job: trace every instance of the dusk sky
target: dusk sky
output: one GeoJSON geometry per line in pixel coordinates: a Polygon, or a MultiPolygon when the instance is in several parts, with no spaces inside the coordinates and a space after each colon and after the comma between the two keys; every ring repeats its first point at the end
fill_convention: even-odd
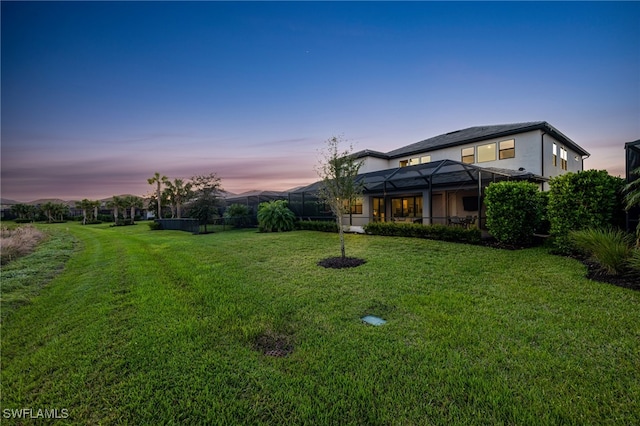
{"type": "Polygon", "coordinates": [[[253,189],[283,190],[317,181],[315,170],[325,140],[338,134],[351,141],[355,150],[370,149],[386,152],[440,134],[472,126],[545,120],[592,154],[584,168],[607,169],[611,174],[624,176],[624,143],[640,139],[640,2],[442,2],[326,2],[1,2],[1,155],[2,198],[29,201],[40,198],[97,199],[127,193],[146,196],[153,189],[145,180],[157,171],[172,178],[217,172],[225,190],[237,193],[253,189]]]}

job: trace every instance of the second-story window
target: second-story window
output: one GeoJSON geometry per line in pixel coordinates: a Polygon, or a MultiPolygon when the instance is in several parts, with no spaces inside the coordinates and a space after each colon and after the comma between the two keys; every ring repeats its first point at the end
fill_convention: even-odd
{"type": "Polygon", "coordinates": [[[475,151],[474,147],[470,147],[468,148],[463,148],[461,152],[462,162],[464,163],[471,164],[475,162],[475,151]]]}
{"type": "Polygon", "coordinates": [[[515,157],[515,142],[514,138],[509,140],[501,141],[499,144],[499,158],[500,160],[504,159],[513,158],[515,157]]]}
{"type": "Polygon", "coordinates": [[[427,163],[431,162],[431,157],[431,155],[424,156],[411,158],[407,160],[400,160],[399,165],[401,167],[405,167],[410,166],[427,163]]]}
{"type": "Polygon", "coordinates": [[[479,145],[477,148],[478,162],[496,161],[496,143],[489,143],[491,144],[479,145]]]}
{"type": "Polygon", "coordinates": [[[553,142],[552,149],[552,164],[557,167],[557,145],[554,143],[553,142]]]}
{"type": "Polygon", "coordinates": [[[563,147],[560,148],[561,166],[562,170],[567,170],[568,168],[568,154],[567,150],[563,147]]]}

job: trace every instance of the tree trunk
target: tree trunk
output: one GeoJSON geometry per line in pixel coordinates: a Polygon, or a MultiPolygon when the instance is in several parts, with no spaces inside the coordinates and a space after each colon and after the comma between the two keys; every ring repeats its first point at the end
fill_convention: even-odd
{"type": "Polygon", "coordinates": [[[134,206],[131,207],[131,211],[130,213],[132,214],[130,214],[132,222],[134,221],[135,215],[135,211],[136,207],[134,206]]]}
{"type": "Polygon", "coordinates": [[[87,209],[82,209],[83,217],[83,223],[81,224],[86,225],[87,219],[87,209]]]}
{"type": "Polygon", "coordinates": [[[160,185],[161,185],[160,181],[158,181],[157,186],[157,211],[157,219],[162,219],[161,200],[161,189],[160,185]]]}
{"type": "Polygon", "coordinates": [[[342,214],[338,213],[338,221],[339,233],[341,248],[341,256],[343,260],[346,256],[345,251],[345,243],[343,227],[342,228],[343,223],[343,219],[342,214]]]}

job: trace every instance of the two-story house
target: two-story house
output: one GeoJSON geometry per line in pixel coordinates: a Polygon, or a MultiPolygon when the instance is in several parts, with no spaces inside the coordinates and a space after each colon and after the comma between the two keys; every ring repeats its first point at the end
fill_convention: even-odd
{"type": "MultiPolygon", "coordinates": [[[[452,219],[467,218],[481,226],[484,215],[482,199],[485,188],[492,182],[503,180],[526,180],[539,183],[542,191],[548,189],[548,179],[565,173],[583,170],[583,162],[590,154],[546,121],[472,127],[440,135],[384,153],[370,150],[361,151],[353,154],[363,163],[358,178],[364,185],[363,197],[351,206],[350,223],[354,225],[362,225],[370,221],[407,221],[428,224],[451,223],[452,219]]],[[[311,194],[316,190],[319,182],[296,191],[297,195],[311,194]]]]}

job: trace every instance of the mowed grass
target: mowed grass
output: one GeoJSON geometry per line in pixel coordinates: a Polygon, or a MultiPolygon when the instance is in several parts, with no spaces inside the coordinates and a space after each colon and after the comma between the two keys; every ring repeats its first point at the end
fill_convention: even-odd
{"type": "Polygon", "coordinates": [[[7,315],[2,325],[2,409],[67,409],[71,424],[449,424],[640,424],[640,293],[584,279],[585,268],[575,260],[548,255],[544,249],[511,251],[417,239],[347,235],[347,255],[365,258],[367,263],[355,269],[331,270],[315,265],[322,258],[339,254],[338,235],[304,231],[267,235],[250,230],[196,236],[176,231],[149,231],[146,224],[120,228],[72,225],[68,232],[81,243],[63,270],[28,304],[7,315]],[[269,357],[255,349],[255,341],[264,336],[286,336],[295,347],[287,357],[269,357]],[[380,328],[363,324],[359,318],[367,314],[382,316],[388,322],[380,328]]]}

